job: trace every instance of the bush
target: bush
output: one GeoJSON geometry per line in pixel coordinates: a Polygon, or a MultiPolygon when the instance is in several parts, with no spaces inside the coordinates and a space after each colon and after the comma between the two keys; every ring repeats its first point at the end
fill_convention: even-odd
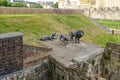
{"type": "Polygon", "coordinates": [[[44,8],[39,4],[34,4],[33,3],[32,8],[44,8]]]}
{"type": "Polygon", "coordinates": [[[56,2],[53,6],[54,8],[58,8],[58,2],[56,2]]]}
{"type": "Polygon", "coordinates": [[[24,3],[18,2],[14,2],[16,3],[12,3],[12,7],[26,7],[28,6],[24,3]]]}
{"type": "Polygon", "coordinates": [[[0,6],[11,6],[11,4],[9,0],[0,0],[0,6]]]}

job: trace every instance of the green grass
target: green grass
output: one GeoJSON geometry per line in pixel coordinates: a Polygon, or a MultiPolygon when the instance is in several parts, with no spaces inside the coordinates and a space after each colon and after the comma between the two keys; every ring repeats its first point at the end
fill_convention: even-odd
{"type": "Polygon", "coordinates": [[[98,22],[109,28],[118,29],[120,29],[120,21],[116,21],[108,20],[97,20],[98,22]]]}
{"type": "Polygon", "coordinates": [[[39,38],[43,35],[48,35],[52,32],[56,32],[61,33],[68,34],[69,31],[74,30],[80,30],[78,29],[84,30],[86,36],[82,37],[82,40],[92,43],[100,45],[104,48],[107,42],[111,42],[120,43],[120,36],[118,35],[111,35],[104,32],[93,24],[87,18],[82,15],[74,14],[36,14],[32,15],[0,15],[0,33],[14,32],[18,31],[23,33],[24,35],[24,44],[26,44],[38,46],[44,46],[39,42],[39,38]]]}

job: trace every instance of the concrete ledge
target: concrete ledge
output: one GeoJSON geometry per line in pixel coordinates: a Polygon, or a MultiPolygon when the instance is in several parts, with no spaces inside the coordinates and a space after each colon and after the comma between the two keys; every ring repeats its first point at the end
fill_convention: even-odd
{"type": "Polygon", "coordinates": [[[19,32],[10,32],[12,33],[8,33],[0,34],[0,39],[3,39],[12,37],[23,36],[23,34],[19,32]]]}
{"type": "Polygon", "coordinates": [[[71,66],[71,61],[80,62],[89,60],[93,60],[95,58],[99,55],[103,55],[102,54],[104,51],[104,49],[99,46],[89,43],[83,41],[82,40],[80,44],[71,44],[71,43],[66,46],[63,46],[61,41],[57,40],[53,41],[51,41],[43,42],[43,43],[50,48],[53,48],[53,50],[50,55],[55,59],[62,64],[64,64],[64,66],[69,67],[70,64],[71,66]]]}

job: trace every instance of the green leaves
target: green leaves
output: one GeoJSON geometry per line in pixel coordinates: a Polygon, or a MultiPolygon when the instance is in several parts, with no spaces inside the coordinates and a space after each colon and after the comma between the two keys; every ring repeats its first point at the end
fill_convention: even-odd
{"type": "Polygon", "coordinates": [[[32,8],[44,8],[39,4],[32,4],[32,8]]]}
{"type": "Polygon", "coordinates": [[[58,2],[56,2],[53,6],[54,8],[58,8],[58,2]]]}
{"type": "Polygon", "coordinates": [[[24,3],[18,2],[14,2],[16,3],[12,3],[12,7],[26,7],[28,6],[24,3]]]}
{"type": "Polygon", "coordinates": [[[12,3],[8,0],[0,0],[0,6],[13,7],[27,7],[27,5],[25,3],[17,2],[12,3]]]}
{"type": "Polygon", "coordinates": [[[11,6],[11,4],[9,0],[0,0],[0,6],[11,6]]]}

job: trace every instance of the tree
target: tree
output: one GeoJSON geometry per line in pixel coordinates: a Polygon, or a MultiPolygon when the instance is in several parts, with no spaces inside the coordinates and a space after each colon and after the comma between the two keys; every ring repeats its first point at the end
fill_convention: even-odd
{"type": "Polygon", "coordinates": [[[54,8],[58,8],[58,2],[56,2],[53,6],[54,8]]]}
{"type": "Polygon", "coordinates": [[[16,3],[12,3],[12,7],[26,7],[28,6],[24,3],[18,2],[14,2],[16,3]]]}
{"type": "Polygon", "coordinates": [[[32,6],[30,7],[35,8],[44,8],[39,4],[32,4],[32,6]]]}
{"type": "Polygon", "coordinates": [[[11,4],[9,0],[0,0],[0,6],[11,6],[11,4]]]}

